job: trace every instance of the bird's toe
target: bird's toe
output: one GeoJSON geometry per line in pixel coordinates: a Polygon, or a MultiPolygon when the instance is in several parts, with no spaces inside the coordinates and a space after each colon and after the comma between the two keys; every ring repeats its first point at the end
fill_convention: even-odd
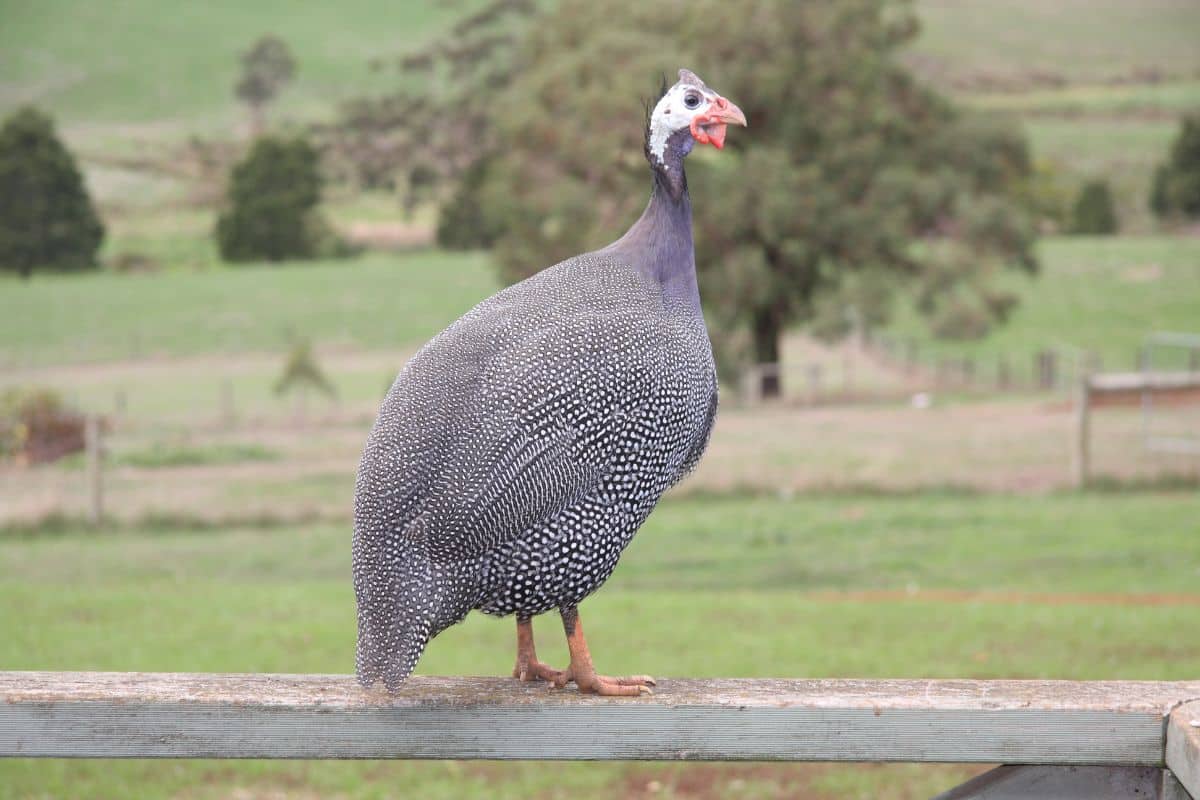
{"type": "Polygon", "coordinates": [[[559,686],[560,679],[565,686],[566,679],[562,677],[564,673],[538,661],[533,661],[525,664],[518,662],[513,671],[512,676],[523,682],[547,681],[559,686]]]}
{"type": "Polygon", "coordinates": [[[652,676],[646,675],[633,675],[635,676],[617,677],[612,678],[601,676],[603,680],[607,680],[622,685],[636,685],[652,687],[657,685],[655,680],[652,676]]]}

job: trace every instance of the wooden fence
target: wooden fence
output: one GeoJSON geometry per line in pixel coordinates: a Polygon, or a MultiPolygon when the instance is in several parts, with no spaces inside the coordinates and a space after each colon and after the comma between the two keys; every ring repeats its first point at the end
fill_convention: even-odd
{"type": "Polygon", "coordinates": [[[1059,798],[1192,800],[1200,797],[1200,682],[1109,682],[917,680],[662,680],[653,696],[627,699],[598,698],[507,679],[414,677],[397,696],[362,689],[348,676],[308,675],[0,672],[0,757],[129,758],[454,759],[955,762],[1006,764],[939,797],[943,798],[1059,798]]]}
{"type": "Polygon", "coordinates": [[[1075,409],[1074,442],[1072,453],[1072,471],[1075,485],[1079,488],[1086,487],[1090,477],[1091,443],[1091,414],[1098,407],[1142,404],[1144,407],[1152,397],[1159,397],[1161,402],[1194,403],[1200,402],[1200,371],[1194,372],[1149,372],[1105,373],[1086,375],[1080,378],[1074,403],[1075,409]]]}

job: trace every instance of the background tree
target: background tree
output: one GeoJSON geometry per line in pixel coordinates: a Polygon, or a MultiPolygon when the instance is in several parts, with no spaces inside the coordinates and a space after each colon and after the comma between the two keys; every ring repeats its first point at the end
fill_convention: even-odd
{"type": "MultiPolygon", "coordinates": [[[[537,10],[533,0],[491,0],[455,24],[448,36],[390,62],[376,61],[373,68],[397,67],[401,83],[391,94],[355,99],[344,104],[336,122],[318,129],[322,141],[336,166],[365,188],[386,188],[400,191],[402,204],[407,210],[441,186],[456,194],[454,187],[473,167],[475,176],[480,155],[495,148],[489,121],[495,100],[513,78],[522,27],[537,10]]],[[[464,220],[470,219],[471,209],[467,205],[455,212],[464,220]]]]}
{"type": "MultiPolygon", "coordinates": [[[[630,5],[612,0],[564,0],[531,19],[515,46],[504,51],[504,76],[490,88],[464,80],[459,93],[488,100],[464,147],[475,163],[487,163],[476,193],[486,228],[498,233],[492,250],[505,280],[516,280],[565,257],[608,242],[636,217],[646,202],[648,187],[640,114],[631,98],[648,95],[645,77],[689,65],[742,107],[750,121],[718,158],[699,152],[688,165],[695,203],[698,264],[710,324],[726,367],[740,354],[761,363],[777,361],[784,329],[823,318],[827,335],[843,334],[851,317],[868,326],[881,323],[902,286],[942,336],[979,336],[1009,313],[1015,299],[995,287],[995,275],[1008,266],[1033,271],[1033,225],[1013,197],[1030,173],[1027,146],[1018,131],[996,120],[965,115],[911,77],[895,56],[918,29],[909,4],[875,0],[761,3],[751,11],[714,0],[695,0],[682,15],[674,4],[630,5]]],[[[779,386],[769,379],[763,392],[777,393],[779,386]]]]}
{"type": "Polygon", "coordinates": [[[1081,188],[1073,208],[1071,229],[1073,233],[1082,234],[1104,235],[1117,233],[1118,223],[1111,195],[1107,181],[1095,180],[1084,184],[1081,188]]]}
{"type": "Polygon", "coordinates": [[[233,168],[227,195],[229,208],[218,217],[216,232],[221,257],[227,261],[278,260],[313,258],[321,253],[321,240],[329,230],[317,212],[322,186],[318,153],[306,140],[263,137],[256,141],[246,158],[233,168]]]}
{"type": "Polygon", "coordinates": [[[1157,216],[1164,217],[1177,214],[1190,218],[1200,218],[1200,111],[1187,116],[1182,120],[1180,130],[1171,146],[1167,161],[1156,170],[1151,190],[1150,206],[1157,216]]]}
{"type": "Polygon", "coordinates": [[[235,96],[249,106],[252,136],[258,137],[265,129],[265,109],[275,99],[279,92],[295,76],[296,62],[287,43],[275,35],[263,35],[241,56],[242,72],[235,86],[235,96]]]}
{"type": "Polygon", "coordinates": [[[96,266],[96,255],[104,237],[104,228],[93,206],[74,158],[57,137],[52,119],[33,108],[23,108],[9,117],[0,130],[0,269],[14,270],[27,278],[35,268],[80,269],[96,266]]]}

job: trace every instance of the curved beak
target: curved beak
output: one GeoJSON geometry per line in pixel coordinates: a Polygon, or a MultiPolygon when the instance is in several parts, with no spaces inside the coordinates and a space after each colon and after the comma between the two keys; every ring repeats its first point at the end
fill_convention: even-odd
{"type": "Polygon", "coordinates": [[[744,127],[748,125],[745,115],[739,107],[720,96],[717,96],[714,107],[709,116],[713,117],[721,122],[729,124],[736,124],[744,127]]]}
{"type": "Polygon", "coordinates": [[[727,124],[747,125],[746,117],[738,106],[718,95],[714,100],[706,113],[693,118],[690,128],[694,139],[700,144],[711,144],[718,149],[723,149],[727,124]]]}

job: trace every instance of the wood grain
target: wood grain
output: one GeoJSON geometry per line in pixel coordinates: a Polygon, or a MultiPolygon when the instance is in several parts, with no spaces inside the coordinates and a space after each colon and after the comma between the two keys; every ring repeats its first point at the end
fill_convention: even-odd
{"type": "Polygon", "coordinates": [[[1161,766],[1164,762],[1166,716],[1183,701],[1200,698],[1200,683],[922,680],[661,680],[653,697],[600,699],[509,679],[413,677],[397,695],[361,689],[350,676],[314,675],[0,672],[0,756],[274,758],[397,758],[904,761],[1161,766]]]}

